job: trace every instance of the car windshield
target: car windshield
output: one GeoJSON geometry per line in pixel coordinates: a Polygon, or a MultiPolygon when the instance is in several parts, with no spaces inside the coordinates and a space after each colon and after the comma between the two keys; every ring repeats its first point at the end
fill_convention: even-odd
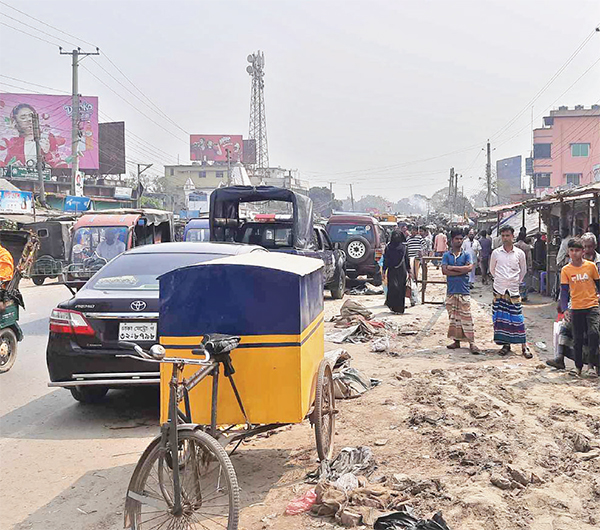
{"type": "Polygon", "coordinates": [[[352,237],[357,236],[365,237],[369,242],[373,243],[374,239],[372,226],[369,224],[344,224],[334,225],[332,224],[327,226],[327,231],[333,243],[343,243],[352,237]]]}
{"type": "Polygon", "coordinates": [[[158,277],[163,274],[180,267],[225,257],[225,254],[177,253],[153,253],[151,254],[125,254],[110,262],[104,267],[86,284],[85,288],[99,290],[158,290],[159,286],[158,277]]]}
{"type": "Polygon", "coordinates": [[[185,238],[185,242],[206,242],[210,241],[210,232],[209,228],[192,228],[187,231],[185,238]]]}
{"type": "Polygon", "coordinates": [[[126,250],[128,232],[127,227],[110,227],[92,226],[78,228],[73,235],[73,243],[71,255],[71,259],[72,263],[81,263],[88,258],[97,256],[106,259],[108,262],[126,250]]]}
{"type": "Polygon", "coordinates": [[[293,237],[292,226],[265,224],[254,224],[244,228],[238,242],[246,244],[252,244],[259,245],[265,248],[272,249],[291,247],[293,246],[293,237]]]}

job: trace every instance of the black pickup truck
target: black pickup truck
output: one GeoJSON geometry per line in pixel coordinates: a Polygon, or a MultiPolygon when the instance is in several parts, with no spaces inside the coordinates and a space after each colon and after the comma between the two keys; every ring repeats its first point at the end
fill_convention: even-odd
{"type": "Polygon", "coordinates": [[[210,199],[210,233],[211,241],[231,242],[259,245],[271,251],[282,252],[320,259],[325,263],[324,278],[325,289],[329,290],[333,299],[343,298],[346,282],[346,274],[345,270],[346,256],[342,250],[335,248],[324,228],[313,225],[312,202],[310,198],[287,189],[269,186],[233,186],[224,188],[219,188],[212,192],[210,199]],[[266,201],[278,201],[291,203],[293,214],[256,214],[251,222],[240,217],[240,203],[262,203],[266,201]]]}

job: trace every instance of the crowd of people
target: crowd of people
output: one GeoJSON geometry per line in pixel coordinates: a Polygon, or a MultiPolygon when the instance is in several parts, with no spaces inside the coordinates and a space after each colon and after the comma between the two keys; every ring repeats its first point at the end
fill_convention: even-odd
{"type": "MultiPolygon", "coordinates": [[[[476,343],[470,296],[475,286],[475,271],[479,267],[482,285],[492,284],[493,291],[492,318],[495,343],[500,346],[499,355],[509,355],[512,346],[518,347],[525,358],[533,358],[527,346],[525,324],[522,306],[532,288],[533,278],[540,280],[540,273],[546,270],[547,250],[546,236],[540,233],[531,241],[523,226],[516,237],[514,229],[508,225],[500,228],[498,235],[493,240],[485,229],[478,234],[472,229],[465,231],[458,228],[449,232],[440,228],[434,236],[427,227],[401,226],[393,232],[383,258],[383,276],[387,286],[386,305],[393,313],[405,313],[407,298],[413,307],[417,302],[417,289],[415,281],[423,264],[423,256],[433,256],[433,263],[446,278],[447,283],[445,303],[449,318],[448,337],[452,341],[446,348],[457,349],[465,342],[473,354],[482,353],[476,343]]],[[[584,365],[588,367],[586,375],[594,378],[599,376],[600,308],[600,254],[596,251],[597,239],[594,233],[587,233],[580,237],[563,236],[557,258],[560,291],[554,359],[547,361],[548,366],[558,369],[566,369],[565,357],[571,358],[575,364],[573,375],[582,376],[584,365]]]]}

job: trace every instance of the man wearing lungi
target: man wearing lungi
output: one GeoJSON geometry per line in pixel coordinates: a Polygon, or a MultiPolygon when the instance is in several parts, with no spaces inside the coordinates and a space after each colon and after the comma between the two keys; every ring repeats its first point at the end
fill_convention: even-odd
{"type": "Polygon", "coordinates": [[[447,286],[446,307],[449,317],[448,337],[454,341],[448,345],[447,349],[459,349],[461,340],[468,341],[470,350],[474,354],[481,353],[474,341],[474,329],[470,303],[470,297],[469,274],[475,265],[470,253],[462,249],[463,235],[460,230],[452,230],[451,235],[451,250],[444,253],[442,260],[442,272],[447,278],[447,286]]]}
{"type": "Polygon", "coordinates": [[[494,279],[493,286],[493,313],[494,343],[501,345],[500,355],[507,355],[511,350],[511,344],[521,344],[523,356],[528,359],[533,357],[526,347],[526,335],[519,288],[527,272],[526,256],[522,250],[514,246],[514,229],[510,226],[505,226],[500,229],[502,245],[493,251],[490,260],[490,272],[494,279]]]}

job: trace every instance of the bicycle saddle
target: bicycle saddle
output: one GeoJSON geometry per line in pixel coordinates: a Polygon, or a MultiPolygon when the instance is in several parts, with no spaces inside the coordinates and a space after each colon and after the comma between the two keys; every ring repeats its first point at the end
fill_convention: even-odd
{"type": "Polygon", "coordinates": [[[212,355],[217,355],[227,353],[237,348],[241,340],[241,337],[222,334],[210,334],[203,337],[202,346],[212,355]]]}

